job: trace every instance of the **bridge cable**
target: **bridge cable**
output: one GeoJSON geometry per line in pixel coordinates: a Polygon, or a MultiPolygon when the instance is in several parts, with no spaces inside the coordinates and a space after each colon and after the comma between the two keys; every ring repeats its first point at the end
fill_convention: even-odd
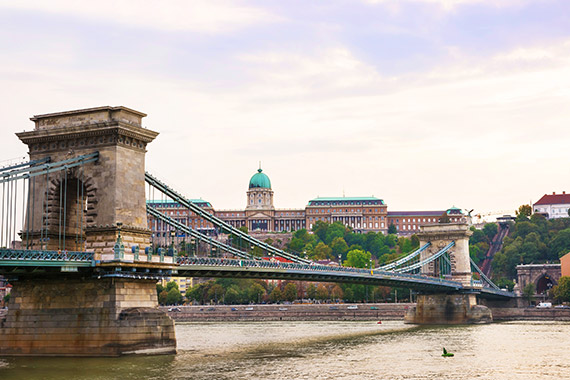
{"type": "Polygon", "coordinates": [[[405,273],[421,267],[432,262],[444,254],[452,247],[455,245],[455,241],[452,241],[446,246],[441,250],[432,256],[417,263],[403,268],[396,269],[395,272],[400,273],[405,273]]]}
{"type": "Polygon", "coordinates": [[[382,266],[374,269],[376,270],[385,270],[387,271],[392,269],[410,260],[418,255],[428,247],[431,245],[431,242],[427,242],[427,243],[415,251],[409,254],[404,257],[392,262],[382,266]]]}
{"type": "Polygon", "coordinates": [[[236,235],[241,235],[247,242],[263,249],[276,255],[290,260],[295,262],[306,263],[311,263],[311,261],[304,259],[276,248],[266,243],[260,241],[237,229],[220,219],[206,212],[199,207],[180,195],[163,183],[148,173],[145,173],[145,180],[149,182],[159,190],[180,204],[191,210],[199,216],[216,226],[220,228],[222,232],[230,232],[236,235]]]}
{"type": "Polygon", "coordinates": [[[485,282],[491,287],[497,290],[500,290],[500,288],[491,281],[481,270],[475,263],[471,257],[470,256],[470,261],[472,268],[476,270],[484,281],[485,282]]]}
{"type": "Polygon", "coordinates": [[[235,255],[241,258],[248,259],[256,259],[248,254],[228,245],[216,240],[197,231],[156,210],[151,206],[147,206],[147,212],[154,217],[161,220],[167,225],[174,227],[196,238],[202,238],[206,240],[209,244],[217,247],[235,255]]]}

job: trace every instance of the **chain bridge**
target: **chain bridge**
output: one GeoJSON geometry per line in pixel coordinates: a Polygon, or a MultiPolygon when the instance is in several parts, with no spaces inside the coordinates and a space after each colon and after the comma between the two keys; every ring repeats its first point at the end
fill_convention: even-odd
{"type": "Polygon", "coordinates": [[[157,309],[156,281],[164,277],[225,277],[337,282],[404,287],[419,291],[417,307],[408,313],[407,320],[413,323],[466,323],[492,320],[489,310],[477,303],[478,299],[509,300],[514,294],[497,288],[469,258],[468,239],[471,233],[467,221],[422,227],[419,249],[395,261],[376,268],[354,268],[316,264],[300,254],[279,249],[256,239],[207,212],[145,170],[146,147],[159,134],[142,126],[143,113],[123,107],[100,107],[88,109],[33,116],[34,130],[16,134],[29,150],[29,160],[0,168],[1,199],[0,236],[0,271],[13,285],[8,314],[0,329],[0,355],[67,355],[114,356],[129,353],[173,353],[176,349],[173,321],[157,309]],[[175,247],[156,247],[147,219],[149,215],[225,257],[178,256],[175,247]],[[212,224],[220,235],[233,237],[225,240],[205,235],[158,210],[152,202],[157,192],[164,199],[175,202],[212,224]],[[254,256],[253,249],[260,250],[265,258],[254,256]],[[272,260],[273,256],[283,258],[286,262],[272,260]]]}

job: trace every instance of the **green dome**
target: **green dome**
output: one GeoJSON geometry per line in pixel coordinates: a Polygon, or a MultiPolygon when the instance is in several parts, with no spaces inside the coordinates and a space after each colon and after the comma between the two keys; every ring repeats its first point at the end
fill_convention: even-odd
{"type": "Polygon", "coordinates": [[[262,173],[262,169],[260,168],[257,173],[252,176],[249,182],[249,188],[264,188],[271,189],[271,183],[269,178],[266,174],[262,173]]]}

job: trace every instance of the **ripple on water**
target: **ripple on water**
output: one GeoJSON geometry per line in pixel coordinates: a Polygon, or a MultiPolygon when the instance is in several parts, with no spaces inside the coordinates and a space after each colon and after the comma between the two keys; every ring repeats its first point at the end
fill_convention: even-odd
{"type": "Polygon", "coordinates": [[[132,379],[411,379],[502,379],[570,379],[567,348],[570,344],[570,323],[530,323],[516,322],[471,326],[414,327],[397,322],[386,322],[381,325],[371,322],[271,322],[267,323],[233,323],[185,324],[176,326],[180,350],[177,356],[105,358],[18,358],[0,359],[0,379],[107,379],[111,378],[132,379]],[[442,346],[455,353],[453,358],[441,358],[442,346]]]}

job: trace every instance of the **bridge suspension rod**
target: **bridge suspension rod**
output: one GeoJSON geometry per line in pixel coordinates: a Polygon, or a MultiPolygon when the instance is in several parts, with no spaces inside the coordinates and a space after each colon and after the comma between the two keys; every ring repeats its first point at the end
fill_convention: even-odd
{"type": "Polygon", "coordinates": [[[216,247],[219,249],[225,250],[232,254],[241,258],[248,259],[254,259],[254,257],[246,253],[235,248],[218,241],[210,237],[190,228],[183,224],[169,217],[162,213],[147,205],[147,212],[154,217],[177,229],[182,231],[192,236],[201,240],[205,241],[211,245],[216,247]]]}
{"type": "Polygon", "coordinates": [[[395,272],[400,273],[405,273],[420,268],[425,265],[428,264],[433,261],[440,257],[444,254],[452,247],[455,245],[455,241],[452,241],[446,246],[441,250],[432,256],[424,260],[406,267],[395,270],[395,272]]]}
{"type": "Polygon", "coordinates": [[[31,167],[19,169],[11,172],[0,174],[0,183],[9,182],[52,173],[93,162],[97,161],[99,156],[99,152],[94,152],[94,153],[83,155],[60,161],[47,163],[31,167]]]}
{"type": "Polygon", "coordinates": [[[0,168],[0,173],[28,166],[33,166],[39,164],[46,163],[50,162],[50,157],[46,157],[44,158],[30,161],[18,164],[0,168]]]}
{"type": "Polygon", "coordinates": [[[216,217],[204,211],[198,206],[194,204],[148,173],[147,171],[145,174],[145,181],[157,189],[183,206],[187,208],[202,218],[219,228],[223,232],[225,231],[238,236],[250,244],[263,249],[275,255],[295,262],[308,264],[312,262],[310,261],[288,253],[256,239],[216,217]]]}

